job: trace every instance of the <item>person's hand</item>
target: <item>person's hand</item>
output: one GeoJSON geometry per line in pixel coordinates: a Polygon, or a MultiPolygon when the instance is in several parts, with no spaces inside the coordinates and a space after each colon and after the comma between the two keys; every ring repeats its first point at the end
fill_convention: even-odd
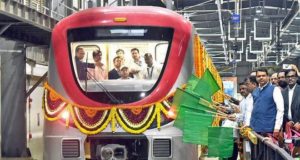
{"type": "Polygon", "coordinates": [[[299,71],[296,65],[294,64],[290,64],[289,67],[290,65],[292,70],[293,68],[297,73],[299,76],[299,71]]]}
{"type": "Polygon", "coordinates": [[[239,128],[242,129],[249,127],[249,126],[244,124],[239,128]]]}
{"type": "Polygon", "coordinates": [[[218,106],[217,110],[225,113],[227,110],[224,106],[218,106]]]}
{"type": "Polygon", "coordinates": [[[293,121],[289,121],[288,123],[287,121],[287,125],[291,127],[295,124],[294,123],[293,121]]]}
{"type": "Polygon", "coordinates": [[[300,123],[298,122],[294,124],[294,126],[295,130],[300,131],[300,123]]]}
{"type": "Polygon", "coordinates": [[[297,71],[298,71],[298,69],[296,65],[292,64],[288,65],[292,67],[290,68],[293,69],[297,71]]]}
{"type": "Polygon", "coordinates": [[[240,113],[240,110],[238,106],[233,104],[230,104],[230,105],[233,109],[234,113],[240,113]]]}
{"type": "Polygon", "coordinates": [[[273,133],[273,137],[277,139],[279,138],[279,129],[274,129],[273,133]]]}
{"type": "Polygon", "coordinates": [[[236,121],[236,116],[233,114],[232,114],[228,116],[228,119],[232,121],[236,121]]]}
{"type": "Polygon", "coordinates": [[[139,73],[139,70],[131,69],[131,72],[129,73],[135,74],[139,73]]]}

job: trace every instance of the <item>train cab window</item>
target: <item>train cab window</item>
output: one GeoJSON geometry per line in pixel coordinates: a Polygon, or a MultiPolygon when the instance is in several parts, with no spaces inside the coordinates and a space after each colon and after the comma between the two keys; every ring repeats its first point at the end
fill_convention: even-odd
{"type": "Polygon", "coordinates": [[[111,28],[107,27],[105,28],[87,28],[73,29],[68,32],[68,38],[71,61],[73,69],[73,73],[78,85],[85,94],[90,98],[97,101],[107,103],[124,103],[133,102],[138,100],[151,93],[151,92],[159,82],[161,76],[162,76],[170,48],[173,32],[173,30],[169,28],[147,27],[139,27],[135,28],[131,27],[113,27],[111,28]]]}

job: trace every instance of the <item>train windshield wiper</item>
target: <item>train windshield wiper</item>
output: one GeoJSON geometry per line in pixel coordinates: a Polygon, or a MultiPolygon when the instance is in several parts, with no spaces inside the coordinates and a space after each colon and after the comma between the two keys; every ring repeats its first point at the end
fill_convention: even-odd
{"type": "MultiPolygon", "coordinates": [[[[107,90],[101,83],[101,82],[96,79],[95,78],[87,69],[87,73],[89,77],[90,76],[92,81],[95,82],[96,86],[100,88],[100,89],[104,91],[104,92],[108,97],[114,104],[121,104],[124,102],[118,99],[107,90]]],[[[87,90],[86,91],[87,93],[87,90]]]]}

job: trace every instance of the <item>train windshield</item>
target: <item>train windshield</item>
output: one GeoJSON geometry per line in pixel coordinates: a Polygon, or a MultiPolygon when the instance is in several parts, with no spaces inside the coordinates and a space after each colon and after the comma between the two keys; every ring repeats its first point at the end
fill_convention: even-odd
{"type": "MultiPolygon", "coordinates": [[[[114,96],[119,96],[123,99],[122,94],[127,93],[134,95],[135,94],[149,94],[154,88],[162,75],[167,60],[173,33],[173,29],[169,28],[151,27],[104,27],[99,28],[87,28],[73,29],[68,31],[68,38],[71,61],[73,68],[73,72],[78,85],[87,96],[98,101],[102,99],[108,92],[114,96]]],[[[132,100],[125,100],[125,102],[132,102],[140,99],[130,98],[132,100]]]]}

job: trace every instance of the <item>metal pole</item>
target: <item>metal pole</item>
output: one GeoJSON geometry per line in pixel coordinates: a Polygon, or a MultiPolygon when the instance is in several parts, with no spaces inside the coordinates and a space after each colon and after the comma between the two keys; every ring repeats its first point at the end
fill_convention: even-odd
{"type": "Polygon", "coordinates": [[[46,72],[32,87],[28,90],[26,94],[26,98],[28,98],[29,95],[38,87],[40,83],[46,79],[48,72],[46,72]]]}
{"type": "MultiPolygon", "coordinates": [[[[0,103],[0,144],[2,144],[2,124],[1,126],[2,122],[1,122],[2,120],[2,115],[1,117],[2,113],[2,103],[0,103]]],[[[2,77],[2,63],[1,63],[0,64],[0,91],[2,90],[1,86],[2,87],[1,83],[2,85],[2,79],[1,81],[2,77]]],[[[2,156],[2,148],[1,146],[3,145],[0,145],[0,159],[2,156]]],[[[0,92],[0,98],[0,102],[2,102],[2,97],[1,99],[2,95],[2,92],[0,92]]],[[[0,62],[1,62],[1,58],[2,57],[0,53],[0,62]]]]}

